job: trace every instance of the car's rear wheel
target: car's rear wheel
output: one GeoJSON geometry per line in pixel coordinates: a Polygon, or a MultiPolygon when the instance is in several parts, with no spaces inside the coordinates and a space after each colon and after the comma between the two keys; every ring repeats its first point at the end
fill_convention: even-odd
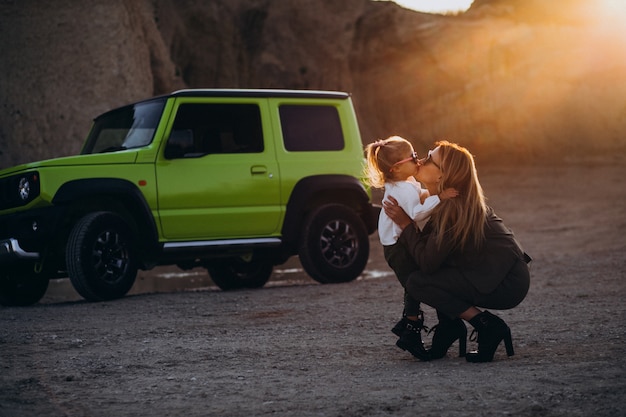
{"type": "Polygon", "coordinates": [[[46,293],[49,283],[49,276],[43,272],[36,272],[32,264],[27,267],[13,268],[8,268],[0,273],[0,305],[7,306],[27,306],[37,303],[46,293]]]}
{"type": "Polygon", "coordinates": [[[300,260],[305,270],[312,278],[321,283],[333,283],[348,282],[357,278],[365,268],[369,255],[369,238],[364,224],[357,214],[347,207],[339,204],[328,204],[320,207],[310,213],[305,222],[299,253],[300,260]]]}
{"type": "Polygon", "coordinates": [[[206,265],[206,267],[214,283],[221,289],[225,291],[247,288],[261,288],[268,282],[273,270],[273,264],[257,255],[250,255],[248,256],[218,260],[206,265]]]}
{"type": "Polygon", "coordinates": [[[95,212],[85,216],[76,223],[69,236],[66,253],[66,260],[69,277],[74,287],[79,294],[89,301],[98,301],[109,300],[123,297],[130,289],[134,283],[137,272],[137,262],[134,247],[134,240],[128,225],[119,215],[109,212],[95,212]]]}

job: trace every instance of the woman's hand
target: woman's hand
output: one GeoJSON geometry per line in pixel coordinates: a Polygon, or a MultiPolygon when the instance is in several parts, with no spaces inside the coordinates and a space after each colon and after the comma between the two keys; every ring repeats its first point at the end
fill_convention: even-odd
{"type": "Polygon", "coordinates": [[[407,226],[414,223],[413,221],[407,214],[398,204],[396,199],[390,196],[383,202],[383,208],[385,212],[393,222],[403,229],[407,226]]]}

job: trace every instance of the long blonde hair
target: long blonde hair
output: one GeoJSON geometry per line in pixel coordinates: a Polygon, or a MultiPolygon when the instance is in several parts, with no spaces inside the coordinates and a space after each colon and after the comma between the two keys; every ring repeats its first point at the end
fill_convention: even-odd
{"type": "Polygon", "coordinates": [[[379,140],[368,145],[365,147],[367,165],[365,169],[365,175],[368,180],[370,186],[383,189],[385,182],[395,181],[391,170],[395,163],[403,159],[409,153],[414,151],[412,144],[407,140],[399,136],[392,136],[384,140],[379,140]]]}
{"type": "Polygon", "coordinates": [[[442,179],[439,185],[439,191],[448,188],[454,188],[460,193],[457,197],[441,201],[434,211],[431,217],[437,236],[437,242],[439,246],[443,239],[452,239],[456,247],[462,250],[469,242],[479,248],[484,239],[484,230],[487,209],[486,200],[477,173],[473,156],[467,149],[459,145],[445,141],[439,141],[435,145],[440,147],[442,179]]]}

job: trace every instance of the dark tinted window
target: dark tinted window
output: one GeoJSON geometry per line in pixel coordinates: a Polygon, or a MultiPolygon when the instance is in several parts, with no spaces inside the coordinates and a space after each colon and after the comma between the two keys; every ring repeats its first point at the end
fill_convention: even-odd
{"type": "Polygon", "coordinates": [[[336,108],[332,106],[314,106],[284,105],[279,108],[285,148],[289,151],[317,151],[340,150],[344,148],[344,139],[341,127],[340,119],[336,108]]]}
{"type": "Polygon", "coordinates": [[[257,105],[251,104],[206,104],[188,103],[179,107],[165,152],[166,158],[194,157],[218,153],[255,153],[262,152],[264,148],[260,111],[257,105]]]}

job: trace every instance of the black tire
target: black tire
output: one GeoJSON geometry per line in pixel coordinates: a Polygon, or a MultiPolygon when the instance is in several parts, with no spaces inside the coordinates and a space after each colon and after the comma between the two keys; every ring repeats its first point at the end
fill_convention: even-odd
{"type": "Polygon", "coordinates": [[[37,303],[46,293],[49,283],[49,278],[47,274],[34,272],[33,265],[27,268],[11,269],[6,271],[0,272],[0,305],[5,306],[27,306],[37,303]]]}
{"type": "Polygon", "coordinates": [[[315,280],[321,283],[339,283],[353,281],[363,272],[369,257],[369,238],[364,224],[357,214],[345,206],[337,204],[329,204],[318,208],[309,215],[305,222],[299,253],[300,260],[306,272],[315,280]]]}
{"type": "Polygon", "coordinates": [[[76,291],[88,301],[98,301],[109,300],[123,297],[133,285],[137,274],[137,263],[133,236],[126,222],[117,214],[109,212],[94,212],[83,217],[74,226],[69,237],[66,250],[66,260],[69,277],[76,291]]]}
{"type": "Polygon", "coordinates": [[[235,258],[215,261],[214,263],[207,264],[206,267],[213,281],[220,289],[224,291],[248,288],[261,288],[267,283],[271,276],[273,269],[272,263],[262,259],[257,254],[249,258],[235,258]]]}

